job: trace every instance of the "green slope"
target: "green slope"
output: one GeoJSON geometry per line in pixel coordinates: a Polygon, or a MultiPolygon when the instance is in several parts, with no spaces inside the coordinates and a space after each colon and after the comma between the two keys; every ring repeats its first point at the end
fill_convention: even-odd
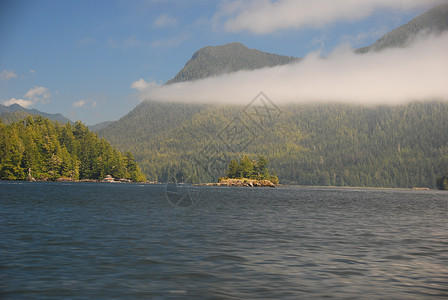
{"type": "Polygon", "coordinates": [[[298,60],[298,58],[273,54],[264,52],[254,49],[250,49],[239,43],[230,43],[225,45],[215,46],[210,46],[202,48],[193,54],[192,58],[188,61],[181,71],[172,79],[167,82],[167,84],[196,80],[212,76],[216,76],[221,74],[235,72],[241,70],[252,70],[261,68],[287,64],[298,60]]]}
{"type": "Polygon", "coordinates": [[[387,48],[398,48],[407,46],[417,35],[424,33],[439,33],[448,29],[448,4],[443,4],[432,9],[413,19],[406,24],[399,27],[393,30],[382,37],[375,43],[367,47],[361,48],[355,51],[359,53],[377,52],[387,48]]]}
{"type": "MultiPolygon", "coordinates": [[[[132,114],[139,114],[139,130],[133,130],[134,125],[121,134],[116,133],[122,126],[100,130],[100,135],[112,141],[120,150],[133,152],[143,171],[150,180],[166,181],[174,174],[181,174],[184,179],[188,177],[197,182],[215,180],[222,175],[231,159],[247,154],[253,157],[264,154],[271,162],[271,169],[276,171],[281,182],[310,185],[370,186],[393,187],[435,187],[436,181],[448,168],[448,103],[416,103],[394,107],[368,107],[341,105],[295,105],[280,107],[282,113],[275,122],[260,129],[242,114],[243,107],[233,106],[203,106],[179,104],[148,103],[143,103],[132,114]],[[234,116],[240,116],[245,124],[236,126],[244,131],[248,130],[253,133],[245,136],[250,143],[231,149],[225,146],[222,133],[230,125],[235,125],[234,116]],[[216,166],[210,175],[206,167],[210,162],[216,166]],[[142,107],[158,113],[149,114],[144,112],[142,107]]],[[[234,143],[241,141],[241,137],[235,137],[234,143]]]]}
{"type": "Polygon", "coordinates": [[[77,121],[73,126],[68,122],[64,124],[54,123],[47,118],[28,116],[24,119],[5,126],[0,118],[0,180],[23,180],[27,178],[30,170],[33,177],[43,180],[56,180],[63,177],[73,180],[84,179],[102,179],[109,174],[116,178],[127,178],[136,181],[142,181],[146,180],[137,166],[131,153],[120,153],[106,141],[87,129],[85,125],[77,121]]]}
{"type": "Polygon", "coordinates": [[[36,109],[27,109],[17,104],[14,104],[9,106],[5,106],[0,104],[0,118],[2,118],[4,122],[8,124],[19,120],[29,115],[34,116],[41,116],[48,119],[62,123],[72,122],[61,114],[51,114],[40,111],[36,109]]]}
{"type": "Polygon", "coordinates": [[[164,103],[145,101],[138,105],[129,113],[117,121],[113,122],[108,126],[99,130],[98,134],[104,137],[113,144],[120,145],[125,148],[135,147],[147,141],[151,141],[163,139],[163,135],[175,128],[176,128],[196,114],[207,107],[206,105],[195,105],[168,103],[164,103]]]}
{"type": "MultiPolygon", "coordinates": [[[[283,112],[276,122],[259,129],[241,113],[245,107],[143,102],[126,116],[99,131],[99,135],[106,138],[122,150],[133,152],[142,169],[151,180],[166,181],[176,174],[194,181],[211,181],[225,174],[224,168],[231,160],[246,153],[253,156],[262,155],[268,157],[282,182],[312,185],[334,185],[399,187],[425,186],[434,187],[438,178],[448,170],[448,103],[417,103],[394,107],[370,107],[339,105],[294,105],[280,108],[283,112]],[[233,140],[230,149],[222,138],[235,116],[240,116],[245,124],[238,126],[244,134],[233,140]],[[235,148],[239,141],[241,146],[235,148]]],[[[248,48],[238,43],[206,48],[198,50],[179,73],[167,84],[192,80],[245,69],[252,69],[285,64],[298,60],[297,58],[275,55],[248,48]]],[[[358,52],[378,51],[388,47],[403,47],[416,33],[432,31],[439,32],[447,29],[447,5],[441,5],[421,15],[386,35],[372,46],[358,50],[358,52]]],[[[236,125],[233,132],[239,132],[236,125]]]]}

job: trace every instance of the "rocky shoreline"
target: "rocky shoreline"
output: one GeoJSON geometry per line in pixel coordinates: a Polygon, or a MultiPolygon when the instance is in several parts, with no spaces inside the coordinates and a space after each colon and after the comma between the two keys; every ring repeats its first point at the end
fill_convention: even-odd
{"type": "Polygon", "coordinates": [[[238,179],[226,179],[220,178],[218,183],[206,183],[201,185],[213,186],[217,186],[238,187],[274,187],[275,189],[276,185],[275,184],[268,180],[256,180],[244,178],[238,179]]]}

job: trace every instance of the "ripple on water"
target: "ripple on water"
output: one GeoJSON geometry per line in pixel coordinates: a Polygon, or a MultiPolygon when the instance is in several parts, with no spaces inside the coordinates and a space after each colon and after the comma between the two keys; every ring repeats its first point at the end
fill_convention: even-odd
{"type": "Polygon", "coordinates": [[[12,184],[0,182],[1,195],[0,201],[0,227],[3,231],[0,246],[0,298],[94,298],[215,299],[323,299],[359,298],[370,299],[419,299],[448,297],[448,252],[446,248],[448,242],[448,197],[446,193],[426,192],[415,193],[403,190],[315,188],[243,189],[223,189],[206,187],[201,192],[201,201],[193,207],[172,209],[165,196],[163,187],[151,185],[64,184],[48,183],[12,184]]]}

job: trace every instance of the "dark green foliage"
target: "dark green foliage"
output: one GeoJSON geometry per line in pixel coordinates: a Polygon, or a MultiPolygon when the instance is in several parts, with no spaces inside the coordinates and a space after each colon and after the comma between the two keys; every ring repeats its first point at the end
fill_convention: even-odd
{"type": "Polygon", "coordinates": [[[88,126],[90,130],[96,132],[108,126],[113,122],[111,121],[104,121],[106,122],[101,122],[91,126],[88,126]]]}
{"type": "Polygon", "coordinates": [[[240,166],[237,160],[233,159],[232,159],[229,164],[227,172],[227,176],[230,178],[238,178],[242,177],[240,169],[240,166]]]}
{"type": "Polygon", "coordinates": [[[437,185],[438,189],[443,190],[448,190],[448,171],[447,173],[437,180],[437,185]]]}
{"type": "Polygon", "coordinates": [[[38,179],[56,180],[61,177],[75,179],[101,179],[108,175],[118,178],[128,178],[138,182],[146,180],[137,166],[131,153],[121,154],[107,142],[88,130],[82,122],[76,122],[73,126],[68,122],[64,125],[52,122],[48,119],[39,116],[33,117],[29,116],[22,120],[6,126],[0,121],[0,179],[7,180],[23,180],[27,178],[30,168],[32,176],[38,179]]]}
{"type": "Polygon", "coordinates": [[[195,182],[212,182],[225,173],[232,159],[246,154],[250,157],[265,156],[284,184],[351,186],[404,187],[435,187],[437,179],[448,170],[448,104],[440,102],[414,103],[400,106],[386,106],[368,107],[337,104],[331,105],[299,105],[281,106],[282,113],[275,123],[259,130],[249,121],[245,121],[256,135],[249,145],[240,152],[232,152],[224,147],[220,152],[206,151],[211,146],[223,146],[218,134],[238,115],[242,115],[243,106],[214,106],[143,102],[132,112],[98,133],[109,140],[121,151],[131,151],[145,174],[150,180],[167,181],[172,175],[181,173],[195,182]],[[211,161],[219,167],[210,175],[203,166],[211,161]]]}
{"type": "Polygon", "coordinates": [[[257,160],[251,160],[248,155],[244,155],[239,162],[234,159],[231,160],[227,169],[227,178],[245,178],[259,180],[268,180],[272,179],[278,183],[278,179],[274,171],[272,176],[267,168],[268,162],[265,157],[259,156],[257,160]]]}
{"type": "Polygon", "coordinates": [[[249,158],[246,154],[240,161],[239,164],[241,177],[246,178],[251,178],[253,175],[254,164],[249,158]]]}
{"type": "MultiPolygon", "coordinates": [[[[243,106],[222,106],[143,102],[127,115],[99,131],[99,135],[104,137],[122,151],[132,151],[144,172],[151,180],[166,181],[178,174],[195,182],[214,181],[225,172],[232,158],[241,156],[243,151],[251,157],[265,155],[284,183],[310,185],[399,187],[435,187],[437,178],[448,170],[448,105],[444,103],[416,103],[394,107],[370,107],[339,105],[294,105],[281,107],[282,113],[277,121],[260,130],[248,119],[243,120],[256,135],[253,139],[249,136],[250,143],[241,148],[225,145],[220,134],[235,117],[242,115],[243,106]]],[[[248,48],[238,42],[215,47],[206,47],[197,51],[184,67],[168,84],[199,79],[242,70],[250,70],[296,62],[298,58],[275,55],[248,48]]],[[[438,32],[448,29],[447,17],[448,5],[444,4],[433,9],[386,35],[371,47],[356,50],[361,53],[404,46],[420,32],[438,32]]],[[[231,172],[242,176],[241,171],[233,165],[231,172]]]]}

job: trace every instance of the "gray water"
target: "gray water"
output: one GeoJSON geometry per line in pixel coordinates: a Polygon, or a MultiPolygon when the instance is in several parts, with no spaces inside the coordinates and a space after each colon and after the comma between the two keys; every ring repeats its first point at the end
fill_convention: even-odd
{"type": "Polygon", "coordinates": [[[285,187],[273,189],[265,188],[243,188],[201,187],[199,201],[193,206],[182,208],[173,207],[167,199],[164,185],[69,183],[32,183],[0,182],[0,298],[7,299],[324,299],[439,299],[448,297],[448,193],[439,191],[285,187]]]}

